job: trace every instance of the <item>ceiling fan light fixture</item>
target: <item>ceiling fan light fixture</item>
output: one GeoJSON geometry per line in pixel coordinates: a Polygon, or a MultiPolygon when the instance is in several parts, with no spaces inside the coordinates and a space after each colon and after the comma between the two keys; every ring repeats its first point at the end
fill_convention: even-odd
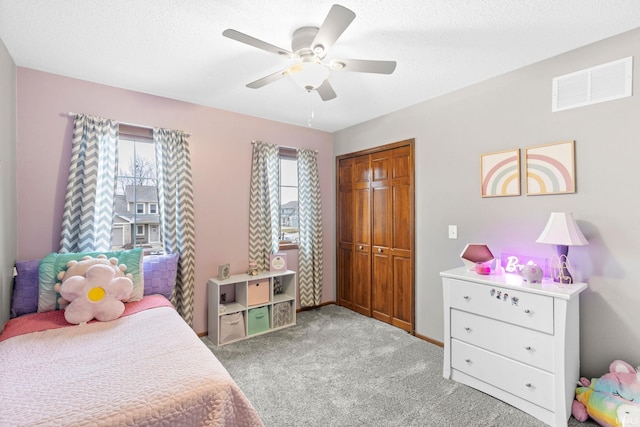
{"type": "Polygon", "coordinates": [[[315,89],[321,85],[328,77],[330,72],[324,65],[316,62],[305,62],[294,66],[289,69],[288,73],[295,82],[301,87],[308,91],[315,89]]]}
{"type": "Polygon", "coordinates": [[[298,61],[299,63],[261,78],[246,85],[249,89],[257,89],[274,82],[286,76],[291,76],[295,83],[309,92],[315,91],[323,101],[329,101],[335,99],[337,95],[328,79],[331,70],[367,73],[390,74],[395,70],[396,61],[366,60],[345,59],[322,62],[334,44],[355,18],[355,13],[343,6],[334,3],[320,27],[300,27],[294,31],[291,41],[291,52],[251,36],[232,29],[223,30],[223,36],[276,55],[298,61]]]}

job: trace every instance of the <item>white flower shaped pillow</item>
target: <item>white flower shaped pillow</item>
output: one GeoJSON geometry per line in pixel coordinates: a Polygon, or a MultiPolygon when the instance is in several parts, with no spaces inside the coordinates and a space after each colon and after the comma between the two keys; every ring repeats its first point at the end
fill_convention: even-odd
{"type": "Polygon", "coordinates": [[[128,277],[116,276],[116,271],[110,265],[96,264],[88,268],[84,276],[73,276],[66,279],[62,284],[59,291],[62,297],[71,303],[65,308],[64,316],[69,323],[76,324],[87,322],[95,318],[100,321],[109,321],[114,320],[121,316],[125,308],[122,300],[128,300],[133,288],[133,281],[128,277]]]}

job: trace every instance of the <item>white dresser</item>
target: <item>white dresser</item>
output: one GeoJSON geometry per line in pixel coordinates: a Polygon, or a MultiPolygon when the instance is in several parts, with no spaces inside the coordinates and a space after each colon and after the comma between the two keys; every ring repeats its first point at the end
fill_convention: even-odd
{"type": "Polygon", "coordinates": [[[579,352],[579,294],[588,287],[584,282],[560,287],[546,279],[540,284],[524,284],[520,276],[510,274],[480,275],[463,267],[442,272],[444,308],[444,357],[443,376],[471,386],[506,402],[553,426],[566,426],[580,373],[579,352]]]}

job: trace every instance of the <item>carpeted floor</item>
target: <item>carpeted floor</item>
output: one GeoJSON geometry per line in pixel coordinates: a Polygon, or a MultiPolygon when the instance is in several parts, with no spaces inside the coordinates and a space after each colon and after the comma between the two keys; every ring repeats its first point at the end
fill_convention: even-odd
{"type": "MultiPolygon", "coordinates": [[[[298,314],[296,326],[221,347],[215,347],[207,337],[201,338],[223,364],[253,404],[267,427],[298,426],[492,426],[544,427],[544,423],[515,408],[481,392],[442,377],[443,349],[414,337],[399,329],[340,307],[332,305],[298,314]]],[[[598,426],[591,422],[580,423],[571,416],[569,426],[598,426]]]]}

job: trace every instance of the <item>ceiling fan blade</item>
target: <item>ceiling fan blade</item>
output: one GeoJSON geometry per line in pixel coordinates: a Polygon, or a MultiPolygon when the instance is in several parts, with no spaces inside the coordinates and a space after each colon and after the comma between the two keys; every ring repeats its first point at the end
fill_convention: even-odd
{"type": "Polygon", "coordinates": [[[323,57],[330,48],[355,18],[355,13],[348,9],[335,3],[330,10],[325,20],[319,29],[311,45],[311,49],[317,54],[323,57]]]}
{"type": "Polygon", "coordinates": [[[250,36],[232,29],[226,29],[222,34],[226,37],[257,48],[280,56],[289,58],[293,57],[293,53],[286,50],[250,36]]]}
{"type": "Polygon", "coordinates": [[[274,82],[287,75],[287,69],[285,69],[259,79],[246,85],[247,88],[257,89],[274,82]]]}
{"type": "Polygon", "coordinates": [[[326,78],[323,83],[318,87],[317,86],[316,90],[320,96],[323,101],[327,101],[336,98],[337,96],[335,92],[329,82],[326,78]]]}
{"type": "Polygon", "coordinates": [[[367,60],[347,59],[341,59],[339,60],[332,60],[329,65],[332,70],[339,71],[362,72],[368,73],[389,74],[393,73],[396,67],[396,61],[367,60]]]}

